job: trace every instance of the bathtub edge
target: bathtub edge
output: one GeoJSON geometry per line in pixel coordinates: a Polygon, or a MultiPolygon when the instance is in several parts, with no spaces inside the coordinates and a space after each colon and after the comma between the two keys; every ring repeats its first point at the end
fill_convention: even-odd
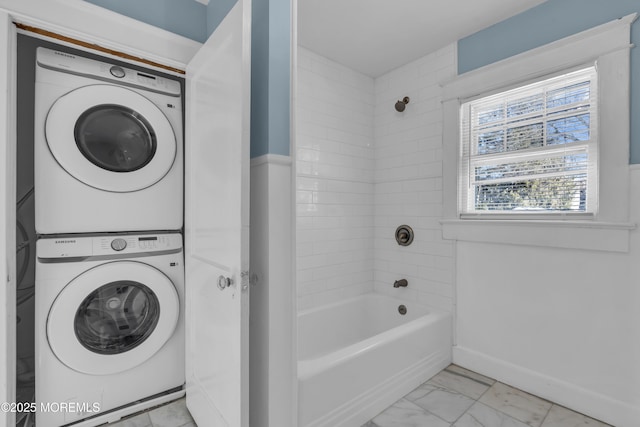
{"type": "Polygon", "coordinates": [[[436,352],[408,367],[394,376],[381,383],[376,387],[359,395],[327,414],[306,425],[305,427],[345,427],[364,424],[377,415],[380,411],[396,402],[399,394],[404,395],[407,388],[414,389],[435,375],[450,364],[452,359],[451,349],[447,351],[436,352]]]}
{"type": "Polygon", "coordinates": [[[403,335],[408,334],[432,324],[451,321],[451,314],[443,311],[431,311],[428,314],[401,325],[397,326],[382,333],[373,336],[344,348],[315,358],[302,360],[298,360],[298,379],[303,380],[313,376],[324,370],[328,366],[332,366],[349,360],[357,357],[360,352],[371,350],[386,343],[388,337],[403,335]]]}

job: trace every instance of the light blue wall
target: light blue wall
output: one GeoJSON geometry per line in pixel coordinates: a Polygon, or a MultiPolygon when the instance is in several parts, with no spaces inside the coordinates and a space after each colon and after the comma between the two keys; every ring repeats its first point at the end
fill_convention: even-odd
{"type": "MultiPolygon", "coordinates": [[[[290,86],[291,8],[290,0],[252,0],[252,30],[251,99],[251,157],[253,158],[266,154],[275,154],[288,156],[290,152],[290,86]]],[[[234,4],[236,0],[222,0],[222,4],[213,7],[213,0],[209,4],[208,33],[211,33],[234,4]]]]}
{"type": "Polygon", "coordinates": [[[269,1],[259,0],[254,0],[252,7],[252,41],[251,98],[251,158],[269,153],[269,26],[269,1]]]}
{"type": "MultiPolygon", "coordinates": [[[[267,154],[289,155],[290,122],[289,115],[290,108],[291,54],[291,0],[253,0],[251,7],[251,158],[267,154]]],[[[208,25],[208,34],[212,33],[233,6],[236,0],[209,1],[207,21],[208,25]]]]}
{"type": "Polygon", "coordinates": [[[198,2],[191,0],[84,0],[86,1],[135,19],[172,32],[203,43],[207,36],[207,13],[206,6],[198,2]]]}
{"type": "Polygon", "coordinates": [[[270,0],[269,19],[270,24],[269,39],[269,121],[270,125],[269,132],[269,154],[290,155],[290,113],[291,99],[290,95],[291,67],[291,0],[270,0]]]}
{"type": "Polygon", "coordinates": [[[253,0],[252,19],[252,67],[251,158],[266,154],[290,155],[290,118],[291,10],[290,0],[253,0]]]}
{"type": "MultiPolygon", "coordinates": [[[[267,154],[290,155],[290,49],[291,23],[290,0],[252,0],[252,25],[251,104],[251,158],[267,154]]],[[[222,0],[221,5],[213,6],[214,1],[209,2],[208,33],[211,33],[234,4],[236,0],[222,0]]]]}
{"type": "MultiPolygon", "coordinates": [[[[206,21],[206,33],[207,37],[212,34],[215,29],[233,7],[236,3],[237,0],[210,0],[207,6],[206,21]]],[[[186,0],[182,0],[183,2],[186,0]]]]}
{"type": "MultiPolygon", "coordinates": [[[[463,39],[458,41],[458,73],[461,74],[540,46],[632,13],[640,13],[640,0],[548,0],[547,2],[463,39]]],[[[640,114],[640,48],[636,47],[631,50],[631,138],[630,163],[640,163],[640,117],[636,117],[640,114]]],[[[640,46],[640,20],[632,25],[631,40],[636,46],[640,46]]]]}

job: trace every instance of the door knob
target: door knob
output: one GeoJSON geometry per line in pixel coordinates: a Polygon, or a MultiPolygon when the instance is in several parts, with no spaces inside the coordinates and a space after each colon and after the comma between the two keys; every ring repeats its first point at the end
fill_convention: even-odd
{"type": "Polygon", "coordinates": [[[233,280],[231,278],[222,276],[221,274],[218,278],[218,282],[217,285],[220,290],[224,290],[225,288],[229,287],[233,284],[233,280]]]}

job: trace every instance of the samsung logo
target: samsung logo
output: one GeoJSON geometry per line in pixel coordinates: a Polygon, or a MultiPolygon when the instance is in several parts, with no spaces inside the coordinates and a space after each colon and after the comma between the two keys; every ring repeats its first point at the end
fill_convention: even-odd
{"type": "Polygon", "coordinates": [[[55,55],[63,56],[68,58],[75,59],[75,56],[66,53],[55,51],[54,52],[55,55]]]}
{"type": "Polygon", "coordinates": [[[55,240],[55,242],[56,244],[61,243],[76,243],[76,240],[72,239],[70,240],[55,240]]]}

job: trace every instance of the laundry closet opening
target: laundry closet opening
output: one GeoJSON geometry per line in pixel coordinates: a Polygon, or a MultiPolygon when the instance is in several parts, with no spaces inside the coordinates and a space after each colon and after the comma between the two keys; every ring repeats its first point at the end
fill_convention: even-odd
{"type": "MultiPolygon", "coordinates": [[[[141,308],[151,303],[175,305],[174,324],[165,333],[171,336],[159,354],[171,345],[174,353],[163,357],[181,370],[171,380],[149,395],[176,389],[184,394],[184,352],[183,337],[170,335],[183,327],[184,258],[182,254],[184,214],[183,169],[185,83],[181,77],[72,47],[19,30],[17,37],[17,139],[16,264],[17,279],[16,402],[34,402],[38,375],[37,337],[45,333],[35,323],[37,318],[47,317],[50,313],[39,313],[45,292],[38,296],[36,272],[40,256],[36,254],[37,241],[68,241],[91,250],[92,254],[82,253],[63,261],[50,261],[42,271],[52,271],[53,266],[60,268],[98,268],[78,261],[103,249],[107,255],[119,254],[120,260],[103,259],[103,265],[127,262],[128,267],[151,266],[147,269],[129,272],[138,279],[123,281],[117,278],[105,284],[104,289],[87,295],[81,306],[90,311],[107,291],[113,290],[120,297],[107,300],[107,307],[116,308],[117,300],[129,305],[131,314],[124,323],[115,318],[119,325],[118,336],[125,336],[123,329],[138,326],[144,330],[138,343],[134,346],[116,339],[110,341],[110,352],[116,356],[131,355],[136,352],[143,353],[158,331],[164,327],[161,313],[167,309],[146,311],[141,308]],[[172,193],[173,198],[146,214],[132,204],[111,211],[90,197],[82,197],[86,206],[80,207],[63,198],[74,189],[57,181],[43,184],[35,180],[37,153],[35,131],[42,129],[42,114],[56,120],[55,111],[38,112],[36,89],[36,57],[44,64],[43,53],[54,52],[110,65],[114,77],[123,69],[135,71],[135,78],[143,83],[164,81],[166,90],[177,93],[162,111],[158,108],[145,118],[134,111],[138,105],[145,109],[143,97],[133,92],[134,83],[108,87],[105,79],[93,81],[105,98],[99,110],[87,112],[83,125],[74,128],[85,136],[75,139],[78,144],[77,156],[83,155],[105,174],[121,174],[120,180],[98,174],[92,181],[80,179],[81,172],[51,152],[53,163],[71,183],[96,191],[101,189],[114,196],[132,193],[132,200],[142,197],[145,189],[158,187],[157,182],[163,182],[163,191],[172,193]],[[91,139],[97,131],[127,134],[131,143],[143,148],[137,151],[126,148],[131,160],[101,145],[104,139],[91,139]],[[135,105],[127,111],[120,111],[117,106],[120,95],[126,96],[121,103],[135,105]],[[163,135],[175,141],[172,149],[161,148],[163,135]],[[96,116],[112,116],[106,127],[97,125],[96,116]],[[56,227],[51,219],[57,217],[75,228],[56,227]],[[48,204],[52,209],[36,214],[36,203],[48,204]],[[172,212],[168,221],[158,223],[159,212],[172,212]],[[160,163],[154,175],[144,171],[154,162],[160,163]],[[122,127],[120,118],[125,116],[132,126],[122,127]],[[144,219],[134,220],[132,213],[145,214],[144,219]],[[155,288],[162,278],[165,290],[155,288]],[[160,320],[144,318],[155,313],[160,320]],[[117,350],[120,344],[125,350],[117,350]]],[[[17,413],[16,426],[34,426],[34,413],[17,413]]],[[[85,101],[82,97],[70,99],[69,105],[59,110],[61,116],[85,101]]],[[[48,334],[78,334],[49,325],[48,334]]],[[[93,402],[92,390],[81,396],[93,402]]],[[[46,143],[54,144],[55,129],[46,143]]],[[[87,332],[92,324],[87,322],[80,330],[87,332]]],[[[63,91],[61,98],[75,91],[63,91]]],[[[61,303],[62,298],[55,299],[53,305],[61,303]]],[[[96,414],[87,413],[80,416],[86,418],[96,414]]]]}

